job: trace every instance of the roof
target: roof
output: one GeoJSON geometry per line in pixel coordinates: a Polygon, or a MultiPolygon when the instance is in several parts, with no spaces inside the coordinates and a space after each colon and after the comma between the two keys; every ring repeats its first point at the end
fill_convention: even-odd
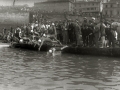
{"type": "Polygon", "coordinates": [[[41,4],[54,3],[60,3],[67,2],[74,3],[70,0],[55,0],[51,1],[41,2],[37,2],[34,4],[41,4]]]}
{"type": "Polygon", "coordinates": [[[102,1],[77,1],[76,4],[79,3],[77,4],[86,3],[100,3],[102,1]]]}

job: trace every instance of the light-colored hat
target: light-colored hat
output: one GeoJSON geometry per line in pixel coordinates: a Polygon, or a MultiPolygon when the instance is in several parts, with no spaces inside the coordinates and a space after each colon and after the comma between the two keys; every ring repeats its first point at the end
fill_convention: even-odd
{"type": "Polygon", "coordinates": [[[87,19],[85,16],[84,19],[87,19]]]}
{"type": "Polygon", "coordinates": [[[56,24],[52,23],[53,26],[56,24]]]}
{"type": "Polygon", "coordinates": [[[95,20],[94,16],[93,18],[92,16],[92,20],[95,20]]]}
{"type": "Polygon", "coordinates": [[[46,35],[47,34],[43,34],[44,38],[46,35]]]}

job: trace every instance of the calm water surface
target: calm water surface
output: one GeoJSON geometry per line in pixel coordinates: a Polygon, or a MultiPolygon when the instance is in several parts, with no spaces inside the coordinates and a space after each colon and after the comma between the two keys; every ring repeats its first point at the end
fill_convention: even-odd
{"type": "Polygon", "coordinates": [[[99,57],[85,56],[66,54],[53,57],[51,56],[46,56],[46,52],[40,52],[25,50],[16,49],[8,48],[0,48],[0,90],[120,90],[120,59],[118,58],[104,57],[99,57]]]}

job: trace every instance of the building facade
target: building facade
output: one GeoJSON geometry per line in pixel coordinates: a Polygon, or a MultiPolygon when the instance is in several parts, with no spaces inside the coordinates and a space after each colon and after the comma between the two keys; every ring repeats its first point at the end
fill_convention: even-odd
{"type": "Polygon", "coordinates": [[[74,6],[72,1],[70,0],[54,0],[50,1],[42,2],[34,3],[34,7],[41,10],[41,11],[52,12],[56,12],[60,13],[67,12],[73,12],[73,10],[74,6]]]}
{"type": "Polygon", "coordinates": [[[120,1],[118,0],[113,0],[115,1],[112,0],[108,3],[104,3],[103,6],[103,16],[107,18],[113,18],[116,19],[114,18],[119,19],[120,17],[120,1]]]}
{"type": "Polygon", "coordinates": [[[98,15],[99,11],[100,7],[99,9],[100,5],[100,2],[92,1],[86,2],[82,1],[84,2],[77,2],[76,5],[76,11],[81,14],[87,16],[89,16],[98,15]]]}
{"type": "Polygon", "coordinates": [[[77,2],[76,1],[76,5],[75,5],[77,13],[78,13],[84,16],[99,16],[100,10],[100,6],[101,8],[102,3],[106,3],[110,0],[85,0],[77,2]]]}

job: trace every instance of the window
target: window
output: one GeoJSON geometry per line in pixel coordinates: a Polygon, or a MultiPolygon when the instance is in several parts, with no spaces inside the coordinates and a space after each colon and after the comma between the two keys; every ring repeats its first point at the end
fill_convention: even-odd
{"type": "Polygon", "coordinates": [[[94,8],[91,8],[91,10],[94,10],[94,8]]]}
{"type": "Polygon", "coordinates": [[[105,11],[105,15],[107,15],[107,11],[105,11]]]}
{"type": "Polygon", "coordinates": [[[108,6],[109,5],[106,5],[106,9],[108,6]]]}
{"type": "Polygon", "coordinates": [[[118,10],[117,13],[118,16],[120,14],[118,10]]]}
{"type": "Polygon", "coordinates": [[[111,6],[112,7],[113,7],[112,3],[111,6]]]}
{"type": "Polygon", "coordinates": [[[112,16],[112,11],[110,11],[110,15],[112,16]]]}

